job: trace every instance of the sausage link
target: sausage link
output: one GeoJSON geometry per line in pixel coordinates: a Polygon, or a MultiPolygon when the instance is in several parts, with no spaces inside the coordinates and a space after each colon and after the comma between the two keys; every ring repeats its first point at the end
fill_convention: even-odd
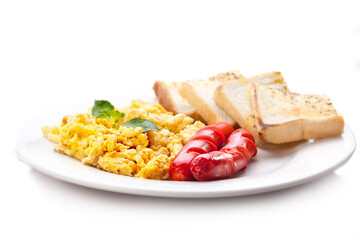
{"type": "Polygon", "coordinates": [[[223,146],[227,138],[225,138],[225,134],[229,135],[228,134],[229,128],[226,124],[220,124],[217,126],[210,125],[206,127],[202,128],[196,132],[194,136],[182,149],[177,155],[173,161],[170,166],[169,175],[172,180],[181,181],[189,181],[194,180],[190,170],[190,163],[196,156],[218,150],[223,146]]]}
{"type": "Polygon", "coordinates": [[[209,153],[201,154],[197,156],[191,161],[190,166],[191,173],[194,178],[200,181],[204,181],[220,179],[230,178],[232,174],[237,172],[246,168],[247,164],[251,157],[255,156],[257,153],[257,149],[255,143],[252,141],[253,137],[248,131],[240,129],[233,132],[229,137],[224,147],[219,151],[214,151],[209,153]]]}
{"type": "Polygon", "coordinates": [[[184,152],[180,155],[181,159],[180,161],[179,159],[175,161],[177,157],[176,156],[175,160],[171,163],[169,171],[169,175],[172,180],[179,181],[190,181],[195,180],[190,170],[189,166],[191,162],[196,156],[201,155],[200,153],[194,152],[184,152]]]}
{"type": "Polygon", "coordinates": [[[245,155],[243,147],[245,147],[248,151],[250,153],[250,157],[252,157],[256,156],[257,152],[257,148],[254,142],[255,141],[253,135],[248,131],[244,129],[238,129],[232,133],[229,137],[224,147],[222,148],[236,148],[245,155]]]}
{"type": "Polygon", "coordinates": [[[213,144],[213,143],[206,140],[191,140],[193,141],[189,141],[188,144],[185,145],[177,155],[181,154],[183,152],[196,152],[200,154],[201,154],[217,150],[217,146],[213,144]]]}
{"type": "Polygon", "coordinates": [[[229,139],[228,138],[234,131],[233,127],[228,123],[224,122],[220,122],[213,124],[206,127],[213,128],[214,128],[220,131],[224,134],[225,138],[225,139],[229,139]]]}
{"type": "Polygon", "coordinates": [[[226,140],[224,134],[220,131],[214,128],[209,128],[205,127],[196,132],[192,139],[191,140],[203,139],[211,142],[217,146],[217,149],[219,149],[222,147],[226,140]]]}
{"type": "Polygon", "coordinates": [[[215,151],[205,154],[201,154],[197,156],[191,161],[190,165],[190,169],[192,174],[195,179],[201,181],[205,181],[230,178],[232,174],[233,174],[246,167],[246,159],[241,153],[236,150],[228,150],[228,152],[224,151],[215,151]]]}
{"type": "Polygon", "coordinates": [[[255,139],[253,135],[247,130],[243,128],[240,128],[232,132],[231,137],[230,139],[230,135],[228,138],[228,141],[232,138],[234,137],[238,138],[236,137],[244,137],[249,139],[253,142],[255,143],[255,139]]]}
{"type": "Polygon", "coordinates": [[[247,167],[247,163],[248,161],[242,152],[240,152],[236,149],[222,149],[219,151],[224,152],[233,155],[234,167],[232,174],[233,172],[233,174],[241,170],[243,170],[247,167]]]}

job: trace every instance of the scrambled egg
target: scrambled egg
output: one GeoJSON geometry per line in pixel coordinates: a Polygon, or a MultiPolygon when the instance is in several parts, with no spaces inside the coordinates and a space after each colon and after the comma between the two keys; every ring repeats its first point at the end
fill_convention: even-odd
{"type": "Polygon", "coordinates": [[[147,103],[140,100],[133,100],[129,106],[118,110],[126,114],[116,127],[112,129],[112,125],[109,120],[102,118],[94,118],[90,113],[70,115],[64,117],[60,126],[46,126],[42,128],[43,134],[50,140],[55,143],[55,151],[61,153],[74,157],[83,163],[110,172],[130,176],[152,179],[169,179],[169,167],[171,162],[184,145],[188,142],[195,132],[205,125],[183,114],[174,114],[167,111],[157,103],[147,103]],[[141,118],[153,121],[161,131],[149,131],[144,133],[142,128],[138,127],[134,129],[121,126],[121,124],[135,118],[141,118]]]}

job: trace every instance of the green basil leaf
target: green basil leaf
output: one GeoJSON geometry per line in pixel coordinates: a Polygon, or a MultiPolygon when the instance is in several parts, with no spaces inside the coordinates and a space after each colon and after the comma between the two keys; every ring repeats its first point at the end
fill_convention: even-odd
{"type": "Polygon", "coordinates": [[[138,118],[134,118],[123,124],[122,125],[126,127],[131,128],[141,127],[143,130],[143,132],[146,132],[150,130],[159,131],[161,130],[156,126],[156,124],[155,123],[149,120],[145,119],[138,118]]]}
{"type": "Polygon", "coordinates": [[[92,111],[92,115],[97,118],[105,118],[110,120],[111,122],[111,115],[114,110],[114,106],[109,102],[105,100],[95,100],[94,107],[93,105],[92,111]]]}
{"type": "Polygon", "coordinates": [[[125,113],[120,112],[116,110],[112,112],[111,115],[115,122],[115,123],[122,119],[123,117],[124,119],[125,113]]]}
{"type": "Polygon", "coordinates": [[[123,117],[124,119],[125,113],[120,112],[116,110],[111,113],[111,117],[113,118],[114,122],[113,127],[115,127],[116,123],[122,119],[123,117]]]}
{"type": "Polygon", "coordinates": [[[124,118],[125,114],[116,110],[115,109],[113,105],[108,101],[104,100],[95,100],[94,107],[93,105],[92,112],[92,116],[96,117],[97,118],[105,118],[109,120],[112,124],[113,129],[115,127],[117,122],[124,118]]]}

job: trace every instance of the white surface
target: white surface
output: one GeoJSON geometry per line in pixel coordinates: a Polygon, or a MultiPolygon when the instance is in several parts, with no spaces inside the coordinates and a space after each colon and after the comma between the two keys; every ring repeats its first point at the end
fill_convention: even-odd
{"type": "MultiPolygon", "coordinates": [[[[305,183],[330,173],[347,162],[354,152],[356,144],[354,135],[350,129],[346,126],[343,136],[326,139],[306,141],[278,146],[266,145],[259,149],[255,158],[250,161],[246,169],[230,179],[218,181],[201,182],[193,181],[187,182],[161,181],[135,178],[108,173],[95,168],[84,165],[76,159],[54,152],[54,144],[44,137],[39,129],[48,124],[59,122],[62,116],[71,113],[87,112],[87,105],[74,105],[45,111],[27,121],[20,132],[16,148],[18,158],[32,167],[52,177],[69,182],[97,189],[141,195],[169,197],[199,198],[214,197],[239,196],[273,191],[305,183]]],[[[141,98],[145,101],[153,101],[155,97],[146,97],[146,93],[135,93],[131,94],[125,94],[117,99],[116,102],[126,104],[133,98],[141,98]]],[[[124,105],[115,105],[121,107],[124,105]]]]}
{"type": "Polygon", "coordinates": [[[0,202],[0,239],[128,239],[132,238],[153,239],[233,239],[237,238],[256,239],[359,239],[360,194],[359,151],[355,152],[349,162],[328,176],[294,188],[259,195],[218,199],[176,199],[136,196],[95,190],[56,180],[34,170],[17,160],[14,150],[18,132],[26,120],[44,110],[77,102],[91,102],[96,98],[107,98],[138,89],[150,89],[154,80],[163,79],[170,81],[203,78],[227,70],[237,68],[246,76],[274,70],[281,70],[291,90],[304,93],[316,93],[329,95],[346,122],[358,138],[360,132],[358,104],[360,100],[359,88],[360,70],[360,19],[358,1],[248,1],[244,4],[237,1],[183,1],[175,3],[171,1],[132,1],[120,3],[116,1],[14,1],[0,1],[0,96],[1,100],[0,149],[2,154],[0,172],[1,195],[0,202]]]}

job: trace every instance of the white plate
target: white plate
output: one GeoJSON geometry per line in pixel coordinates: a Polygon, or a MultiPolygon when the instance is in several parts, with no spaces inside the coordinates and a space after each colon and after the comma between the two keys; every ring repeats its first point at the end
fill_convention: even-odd
{"type": "MultiPolygon", "coordinates": [[[[83,164],[79,161],[53,151],[54,144],[47,140],[41,133],[41,126],[52,124],[59,124],[63,115],[79,112],[86,112],[93,102],[89,100],[88,104],[69,107],[56,108],[42,113],[26,122],[19,135],[16,152],[20,159],[34,168],[50,176],[72,183],[88,187],[105,190],[132,194],[171,197],[184,197],[188,198],[238,196],[266,192],[286,188],[308,182],[331,172],[340,167],[349,160],[355,149],[356,144],[354,135],[348,126],[345,127],[344,134],[340,137],[311,141],[305,141],[278,146],[268,145],[258,150],[256,158],[249,162],[247,169],[230,179],[207,182],[182,182],[141,179],[109,173],[83,164]]],[[[125,96],[115,101],[111,99],[115,106],[127,105],[131,99],[141,96],[141,99],[152,101],[154,96],[137,95],[139,96],[125,96]]]]}

